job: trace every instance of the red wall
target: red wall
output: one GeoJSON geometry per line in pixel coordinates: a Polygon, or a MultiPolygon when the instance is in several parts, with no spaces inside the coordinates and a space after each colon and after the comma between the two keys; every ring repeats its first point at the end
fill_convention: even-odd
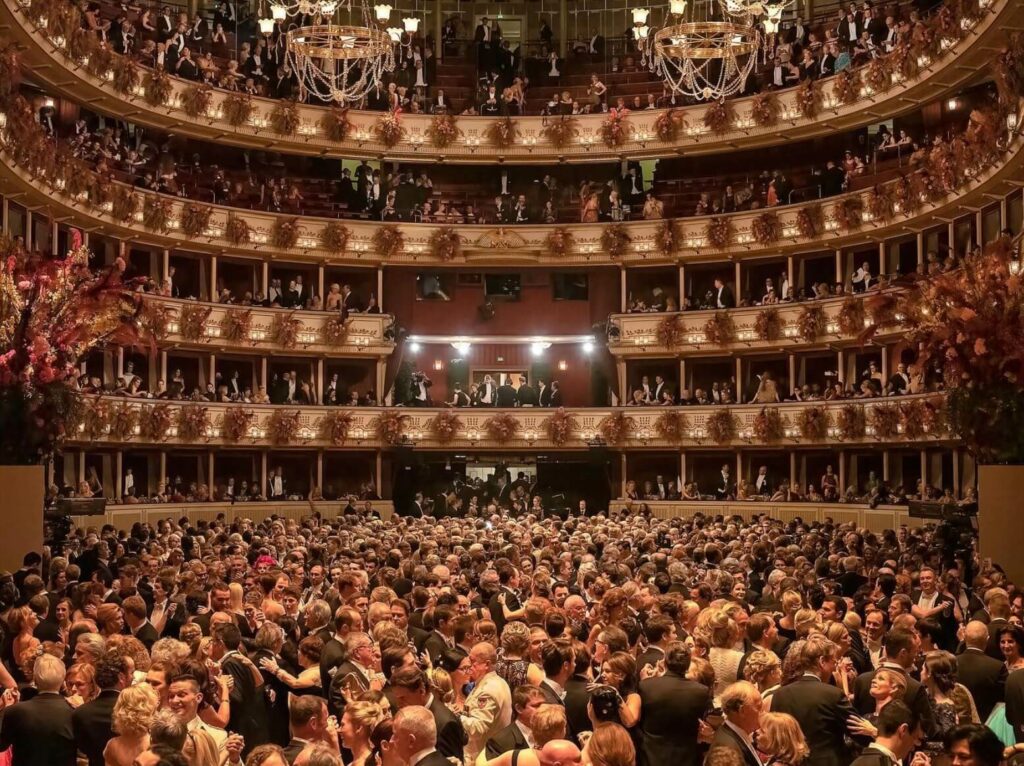
{"type": "MultiPolygon", "coordinates": [[[[384,310],[396,315],[400,324],[414,335],[474,335],[577,334],[588,333],[595,322],[604,321],[608,314],[619,309],[619,272],[617,268],[589,269],[589,301],[554,301],[550,270],[528,269],[487,269],[485,273],[521,273],[524,279],[519,302],[494,300],[495,316],[486,322],[479,319],[478,308],[485,301],[483,285],[463,286],[453,284],[452,301],[416,301],[416,276],[422,269],[394,268],[385,273],[384,310]]],[[[478,269],[461,269],[461,273],[483,273],[478,269]]]]}

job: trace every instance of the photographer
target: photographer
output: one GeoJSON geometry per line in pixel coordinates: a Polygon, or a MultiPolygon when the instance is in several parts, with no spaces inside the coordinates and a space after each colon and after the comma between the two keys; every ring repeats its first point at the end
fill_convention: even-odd
{"type": "Polygon", "coordinates": [[[428,390],[432,385],[432,381],[421,371],[417,371],[412,374],[411,393],[408,405],[418,407],[428,407],[432,406],[432,401],[428,390]]]}

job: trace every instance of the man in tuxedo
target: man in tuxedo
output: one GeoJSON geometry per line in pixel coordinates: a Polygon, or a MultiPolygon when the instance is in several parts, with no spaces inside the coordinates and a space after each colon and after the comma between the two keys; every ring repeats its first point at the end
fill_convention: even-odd
{"type": "MultiPolygon", "coordinates": [[[[887,632],[883,641],[885,656],[881,666],[900,673],[906,680],[906,689],[902,699],[915,713],[919,718],[926,734],[930,733],[932,727],[931,704],[927,690],[920,682],[911,676],[919,653],[920,639],[916,632],[902,628],[892,628],[887,632]]],[[[875,702],[870,693],[871,682],[877,671],[873,670],[859,675],[855,681],[853,705],[860,715],[870,715],[875,709],[875,702]]]]}
{"type": "Polygon", "coordinates": [[[952,598],[941,593],[938,589],[938,580],[936,572],[929,567],[922,567],[919,573],[919,589],[912,592],[911,599],[913,603],[912,614],[919,620],[929,618],[935,620],[941,628],[942,634],[940,648],[949,651],[954,649],[957,644],[957,632],[958,626],[954,613],[954,602],[952,598]]]}
{"type": "Polygon", "coordinates": [[[842,590],[842,595],[848,597],[852,598],[859,588],[868,583],[868,578],[860,572],[861,566],[861,560],[855,556],[846,556],[842,561],[843,573],[839,575],[836,579],[842,590]]]}
{"type": "Polygon", "coordinates": [[[811,751],[805,763],[809,766],[843,766],[851,761],[844,740],[847,731],[847,724],[854,711],[842,690],[829,684],[836,666],[835,653],[836,645],[823,636],[812,636],[807,641],[803,654],[809,665],[800,679],[779,689],[772,699],[772,712],[789,713],[798,721],[811,751]]]}
{"type": "Polygon", "coordinates": [[[843,21],[840,22],[837,27],[837,35],[840,40],[848,45],[853,45],[860,37],[863,30],[863,22],[857,18],[853,10],[848,10],[843,21]]]}
{"type": "Polygon", "coordinates": [[[451,606],[442,604],[434,608],[433,617],[434,628],[422,645],[422,649],[429,657],[433,666],[437,667],[440,659],[444,652],[454,648],[454,625],[455,613],[451,606]]]}
{"type": "Polygon", "coordinates": [[[497,568],[500,587],[498,592],[491,597],[487,607],[495,624],[499,636],[503,630],[506,622],[500,599],[504,597],[505,606],[511,611],[516,611],[522,606],[516,591],[519,586],[519,573],[511,564],[506,563],[497,568]]]}
{"type": "Polygon", "coordinates": [[[432,403],[428,388],[432,387],[432,382],[421,370],[413,373],[411,384],[411,397],[408,404],[417,407],[430,407],[432,403]]]}
{"type": "Polygon", "coordinates": [[[351,697],[370,688],[370,683],[373,676],[374,648],[372,640],[368,634],[361,632],[348,634],[345,641],[347,659],[338,666],[331,677],[328,694],[328,703],[331,713],[340,719],[344,712],[346,694],[351,697]]]}
{"type": "Polygon", "coordinates": [[[72,708],[59,693],[65,678],[65,666],[60,660],[48,654],[41,654],[33,665],[33,682],[37,692],[30,700],[19,702],[5,709],[0,724],[0,749],[11,749],[11,766],[75,766],[77,749],[72,720],[72,708]]]}
{"type": "MultiPolygon", "coordinates": [[[[743,760],[744,766],[760,766],[761,762],[751,739],[759,727],[763,704],[760,694],[754,685],[745,681],[737,681],[730,685],[722,692],[720,703],[725,720],[715,733],[710,746],[712,751],[718,748],[726,748],[736,751],[743,760]]],[[[678,727],[681,722],[677,719],[675,723],[678,727]]],[[[692,742],[696,745],[695,735],[692,742]]]]}
{"type": "Polygon", "coordinates": [[[512,699],[514,718],[511,724],[503,729],[488,740],[486,746],[486,755],[488,760],[492,760],[507,752],[535,747],[535,742],[531,727],[532,716],[541,705],[545,704],[545,696],[539,687],[525,684],[513,690],[512,699]]]}
{"type": "Polygon", "coordinates": [[[965,626],[963,636],[966,649],[957,658],[957,680],[970,690],[976,705],[980,719],[986,721],[997,703],[1004,701],[1007,678],[1007,668],[1005,663],[988,656],[985,652],[989,638],[987,626],[979,621],[971,621],[965,626]]]}
{"type": "Polygon", "coordinates": [[[328,710],[323,698],[315,695],[289,696],[289,721],[291,733],[291,739],[283,749],[286,760],[290,766],[306,748],[318,744],[327,744],[328,735],[328,710]]]}
{"type": "Polygon", "coordinates": [[[435,697],[428,689],[424,673],[414,665],[399,669],[392,674],[389,684],[394,702],[399,710],[411,707],[422,707],[430,711],[435,726],[436,734],[435,747],[442,756],[462,761],[466,740],[466,736],[459,718],[452,713],[443,702],[435,697]]]}
{"type": "Polygon", "coordinates": [[[550,407],[551,393],[550,387],[543,379],[538,379],[537,384],[537,393],[538,403],[540,407],[550,407]]]}
{"type": "Polygon", "coordinates": [[[459,382],[455,382],[454,386],[454,390],[452,394],[452,399],[449,403],[450,406],[457,407],[466,407],[470,406],[471,402],[469,395],[462,390],[462,384],[459,382]]]}
{"type": "Polygon", "coordinates": [[[548,407],[557,408],[563,406],[563,398],[560,389],[560,385],[558,381],[552,381],[551,386],[551,393],[548,407]]]}
{"type": "Polygon", "coordinates": [[[732,290],[724,281],[721,277],[716,277],[714,281],[715,295],[715,307],[718,309],[726,309],[735,307],[735,298],[732,290]]]}
{"type": "Polygon", "coordinates": [[[923,737],[920,718],[904,702],[896,700],[886,704],[880,713],[876,725],[878,733],[875,739],[857,759],[853,761],[853,766],[900,766],[917,747],[923,737]]]}
{"type": "Polygon", "coordinates": [[[77,749],[86,756],[89,766],[104,766],[105,762],[103,752],[108,742],[114,735],[112,728],[113,711],[121,690],[130,685],[130,670],[124,657],[108,654],[100,657],[95,664],[95,682],[101,693],[94,699],[80,706],[70,715],[77,749]]]}
{"type": "MultiPolygon", "coordinates": [[[[540,683],[539,687],[547,703],[565,707],[565,684],[573,675],[575,668],[575,659],[571,639],[560,638],[546,642],[541,646],[541,663],[546,677],[540,683]]],[[[576,733],[569,730],[566,735],[571,739],[575,738],[576,733]]]]}
{"type": "Polygon", "coordinates": [[[898,363],[897,370],[890,378],[887,387],[887,395],[901,395],[908,392],[910,380],[905,363],[898,363]]]}
{"type": "Polygon", "coordinates": [[[478,388],[478,402],[479,406],[495,406],[497,399],[497,388],[490,374],[486,374],[483,381],[478,388]]]}
{"type": "Polygon", "coordinates": [[[518,406],[523,407],[533,407],[537,406],[539,401],[537,391],[527,383],[527,379],[523,376],[519,376],[519,387],[516,393],[518,406]]]}
{"type": "Polygon", "coordinates": [[[669,491],[668,484],[664,478],[664,476],[660,474],[656,476],[654,487],[659,500],[667,499],[669,491]]]}
{"type": "Polygon", "coordinates": [[[496,397],[496,406],[502,408],[512,408],[517,405],[516,390],[510,383],[511,377],[506,377],[504,382],[497,388],[496,397]]]}
{"type": "Polygon", "coordinates": [[[279,500],[285,498],[285,482],[283,476],[283,470],[279,465],[268,479],[268,498],[272,500],[279,500]]]}
{"type": "Polygon", "coordinates": [[[729,464],[723,464],[722,468],[720,472],[719,483],[715,490],[716,498],[720,500],[725,500],[733,495],[734,484],[731,476],[729,464]]]}
{"type": "Polygon", "coordinates": [[[667,384],[663,376],[659,375],[655,375],[655,383],[652,393],[651,391],[652,399],[654,404],[660,404],[663,393],[667,388],[667,384]]]}
{"type": "Polygon", "coordinates": [[[638,762],[647,766],[659,766],[663,764],[677,764],[681,766],[696,766],[700,763],[701,749],[698,743],[698,723],[712,706],[711,692],[708,688],[686,677],[691,657],[686,645],[678,641],[671,641],[664,648],[664,674],[642,680],[639,685],[643,714],[640,724],[640,747],[638,762]]]}
{"type": "Polygon", "coordinates": [[[763,465],[758,468],[758,474],[754,481],[755,494],[769,497],[772,493],[772,483],[769,476],[767,466],[763,465]]]}
{"type": "Polygon", "coordinates": [[[124,613],[124,620],[132,635],[140,641],[148,651],[159,638],[159,634],[147,616],[147,606],[145,600],[140,595],[134,595],[124,599],[121,605],[124,613]]]}
{"type": "Polygon", "coordinates": [[[213,632],[212,657],[219,662],[221,671],[233,680],[230,692],[230,719],[227,727],[229,731],[243,735],[245,755],[255,747],[269,742],[269,722],[264,701],[264,685],[259,671],[251,661],[240,652],[242,636],[236,624],[226,623],[217,626],[213,632]]]}
{"type": "Polygon", "coordinates": [[[390,742],[396,761],[411,766],[450,766],[450,762],[437,748],[437,739],[438,735],[434,718],[430,710],[422,706],[409,706],[401,709],[393,720],[393,732],[390,742]]]}

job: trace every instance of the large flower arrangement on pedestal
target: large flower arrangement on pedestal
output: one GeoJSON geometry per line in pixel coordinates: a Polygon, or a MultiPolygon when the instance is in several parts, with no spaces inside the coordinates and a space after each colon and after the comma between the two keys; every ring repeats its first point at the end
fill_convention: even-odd
{"type": "Polygon", "coordinates": [[[578,422],[572,414],[565,411],[564,408],[558,408],[555,412],[545,420],[544,427],[547,435],[550,441],[557,446],[562,446],[572,438],[578,429],[578,422]]]}
{"type": "Polygon", "coordinates": [[[120,257],[112,267],[94,272],[88,268],[88,250],[82,246],[80,233],[73,231],[71,249],[63,258],[30,254],[8,240],[0,244],[0,434],[0,464],[34,464],[54,453],[81,412],[79,398],[72,385],[81,359],[96,346],[106,343],[132,345],[140,342],[143,303],[133,284],[122,279],[125,263],[120,257]]]}
{"type": "Polygon", "coordinates": [[[489,418],[484,422],[483,426],[489,437],[501,444],[503,444],[517,437],[520,427],[520,423],[517,418],[510,414],[506,413],[500,413],[489,418]]]}
{"type": "Polygon", "coordinates": [[[635,420],[631,417],[621,412],[617,412],[603,419],[598,426],[598,431],[606,443],[613,444],[620,444],[629,439],[635,429],[635,420]]]}

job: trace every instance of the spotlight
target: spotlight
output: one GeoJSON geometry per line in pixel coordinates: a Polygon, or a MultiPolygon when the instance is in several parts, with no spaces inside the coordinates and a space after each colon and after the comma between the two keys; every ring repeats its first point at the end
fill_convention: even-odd
{"type": "Polygon", "coordinates": [[[469,353],[471,348],[471,344],[467,342],[457,342],[452,344],[453,347],[458,353],[461,357],[466,357],[469,353]]]}
{"type": "Polygon", "coordinates": [[[585,354],[589,354],[593,352],[594,348],[594,343],[588,340],[583,343],[582,349],[585,354]]]}
{"type": "Polygon", "coordinates": [[[532,355],[537,357],[542,356],[545,349],[545,344],[539,343],[532,343],[531,346],[531,351],[532,355]]]}
{"type": "Polygon", "coordinates": [[[417,342],[411,342],[409,345],[409,351],[414,354],[419,352],[421,348],[420,344],[417,342]]]}

